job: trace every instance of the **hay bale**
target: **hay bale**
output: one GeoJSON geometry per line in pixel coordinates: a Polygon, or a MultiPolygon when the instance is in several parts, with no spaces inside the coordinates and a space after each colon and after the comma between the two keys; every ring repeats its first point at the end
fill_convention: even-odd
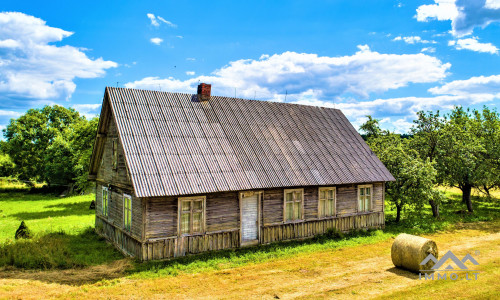
{"type": "Polygon", "coordinates": [[[438,258],[438,249],[435,242],[429,239],[403,233],[397,236],[391,248],[391,255],[392,261],[396,267],[415,272],[420,272],[423,270],[430,270],[435,263],[433,260],[429,260],[425,265],[419,265],[429,254],[433,254],[436,259],[438,258]]]}
{"type": "Polygon", "coordinates": [[[23,238],[24,239],[31,238],[31,232],[27,226],[26,225],[24,221],[22,221],[18,229],[16,230],[15,235],[15,239],[23,238]]]}

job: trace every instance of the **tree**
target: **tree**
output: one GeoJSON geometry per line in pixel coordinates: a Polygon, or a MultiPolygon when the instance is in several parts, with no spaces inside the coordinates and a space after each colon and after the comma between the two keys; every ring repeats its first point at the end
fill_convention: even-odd
{"type": "Polygon", "coordinates": [[[14,173],[15,165],[9,155],[7,154],[0,153],[0,177],[9,177],[13,175],[14,173]]]}
{"type": "Polygon", "coordinates": [[[66,185],[76,182],[77,188],[81,190],[88,186],[87,179],[88,168],[98,122],[97,117],[89,121],[74,110],[55,105],[45,107],[41,109],[32,109],[17,119],[13,119],[4,131],[6,142],[3,146],[10,155],[16,166],[14,170],[20,180],[31,180],[44,181],[49,184],[66,185]]]}
{"type": "Polygon", "coordinates": [[[438,175],[443,182],[449,185],[458,187],[462,192],[462,200],[466,205],[469,212],[473,212],[471,197],[472,188],[480,185],[484,174],[484,163],[481,158],[486,157],[486,150],[484,144],[484,136],[482,132],[482,123],[481,118],[474,118],[469,109],[465,110],[461,107],[457,107],[447,116],[442,130],[441,143],[437,160],[438,175]]]}
{"type": "MultiPolygon", "coordinates": [[[[400,222],[402,210],[406,207],[421,211],[426,202],[433,201],[438,203],[441,198],[440,193],[433,189],[437,173],[434,167],[434,163],[427,159],[423,160],[419,157],[418,152],[412,149],[409,144],[408,139],[403,140],[400,135],[395,134],[375,128],[375,131],[380,133],[377,136],[373,135],[368,139],[369,146],[396,179],[394,182],[388,182],[386,185],[386,191],[392,204],[396,207],[396,222],[400,222]]],[[[370,117],[368,121],[373,121],[370,117]]]]}
{"type": "Polygon", "coordinates": [[[480,175],[480,181],[476,187],[490,197],[490,190],[493,188],[500,188],[500,115],[495,111],[493,111],[486,107],[484,107],[481,114],[477,111],[474,112],[476,122],[481,122],[481,128],[480,133],[484,148],[484,156],[482,159],[482,163],[479,169],[480,175]]]}
{"type": "Polygon", "coordinates": [[[373,119],[371,115],[367,115],[368,120],[365,123],[361,125],[360,130],[364,131],[367,139],[371,137],[377,137],[381,134],[381,130],[379,126],[379,120],[377,119],[373,119]]]}
{"type": "MultiPolygon", "coordinates": [[[[434,113],[430,111],[426,113],[419,111],[417,113],[418,119],[413,121],[414,123],[411,129],[411,132],[413,136],[409,141],[410,147],[418,152],[421,159],[427,159],[431,162],[435,161],[439,148],[442,134],[443,120],[440,116],[438,111],[434,113]]],[[[432,198],[430,198],[429,203],[431,207],[434,218],[439,218],[439,203],[432,198]]]]}

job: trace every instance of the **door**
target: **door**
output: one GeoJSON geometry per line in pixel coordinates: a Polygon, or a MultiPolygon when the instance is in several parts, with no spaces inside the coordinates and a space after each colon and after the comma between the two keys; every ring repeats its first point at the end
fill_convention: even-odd
{"type": "Polygon", "coordinates": [[[260,193],[253,193],[255,192],[247,193],[241,193],[241,245],[258,243],[259,227],[259,211],[260,193]]]}

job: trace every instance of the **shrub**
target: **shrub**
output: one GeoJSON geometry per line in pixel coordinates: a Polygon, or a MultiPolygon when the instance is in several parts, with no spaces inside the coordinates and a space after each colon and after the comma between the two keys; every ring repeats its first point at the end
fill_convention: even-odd
{"type": "Polygon", "coordinates": [[[18,229],[16,230],[15,237],[16,240],[20,238],[24,239],[28,239],[31,238],[31,232],[27,226],[26,225],[24,221],[22,221],[18,229]]]}

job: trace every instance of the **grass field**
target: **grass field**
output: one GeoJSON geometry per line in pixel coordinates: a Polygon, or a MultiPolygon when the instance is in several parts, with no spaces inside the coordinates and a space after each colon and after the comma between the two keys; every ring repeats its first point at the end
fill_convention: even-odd
{"type": "MultiPolygon", "coordinates": [[[[229,298],[240,295],[233,288],[233,293],[213,294],[222,288],[221,284],[243,283],[242,296],[256,298],[257,294],[251,289],[259,290],[249,280],[259,282],[265,278],[272,283],[275,279],[268,274],[276,273],[276,280],[290,280],[286,285],[290,290],[278,288],[274,289],[287,298],[320,298],[344,295],[354,296],[371,295],[367,288],[386,291],[388,296],[394,291],[398,295],[431,295],[430,290],[442,295],[455,290],[458,286],[440,282],[416,283],[408,272],[388,271],[391,267],[390,256],[377,262],[388,268],[369,271],[382,278],[393,278],[396,285],[404,276],[406,284],[396,290],[390,285],[371,286],[371,279],[357,288],[350,285],[346,288],[312,291],[300,288],[300,280],[312,280],[313,274],[330,274],[329,282],[316,283],[325,289],[329,284],[345,285],[344,278],[340,274],[353,277],[357,264],[374,264],[373,259],[387,254],[393,237],[401,232],[429,235],[450,247],[467,244],[467,239],[474,238],[474,243],[493,253],[500,251],[500,204],[498,200],[499,193],[495,193],[491,199],[474,195],[473,201],[476,211],[473,215],[466,213],[456,190],[446,189],[447,198],[441,206],[441,220],[434,221],[427,208],[422,215],[410,217],[407,213],[401,225],[394,223],[395,213],[387,204],[386,229],[366,232],[358,232],[345,236],[335,233],[304,241],[294,241],[241,249],[215,252],[160,262],[139,263],[125,258],[93,232],[94,212],[88,207],[94,195],[63,197],[23,192],[16,187],[16,192],[0,192],[0,296],[30,298],[34,287],[48,293],[45,297],[99,297],[99,292],[103,289],[113,297],[127,297],[126,290],[131,295],[142,296],[130,289],[147,290],[146,296],[169,295],[173,298],[191,295],[195,291],[208,298],[229,298]],[[14,233],[22,219],[35,234],[35,238],[24,241],[14,241],[14,233]],[[330,260],[335,264],[347,264],[352,270],[331,270],[324,263],[330,260]],[[197,282],[208,280],[213,286],[191,286],[193,280],[197,282]],[[263,273],[262,278],[256,278],[248,272],[263,273]]],[[[486,274],[498,274],[500,268],[498,258],[480,264],[486,274]]],[[[476,287],[480,295],[487,295],[492,290],[481,285],[476,287]]],[[[498,283],[492,279],[492,288],[498,289],[498,283]]],[[[267,291],[262,290],[262,295],[274,296],[267,291]]],[[[466,287],[475,286],[479,283],[469,283],[466,287]]]]}

